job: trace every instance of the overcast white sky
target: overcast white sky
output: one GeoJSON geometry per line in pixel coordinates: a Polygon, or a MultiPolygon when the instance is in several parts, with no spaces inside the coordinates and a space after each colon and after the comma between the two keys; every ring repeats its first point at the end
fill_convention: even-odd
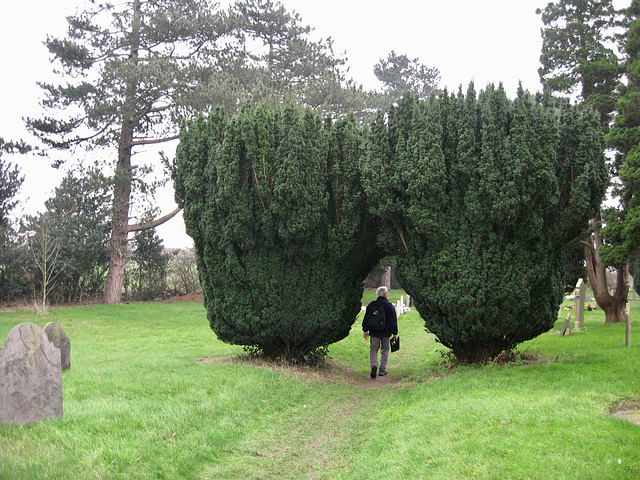
{"type": "MultiPolygon", "coordinates": [[[[390,1],[368,0],[281,0],[287,9],[298,11],[303,22],[315,28],[315,36],[333,38],[336,53],[346,52],[352,77],[367,88],[380,88],[371,70],[374,64],[392,50],[406,54],[440,70],[442,79],[440,86],[455,90],[461,85],[465,87],[473,79],[478,90],[490,82],[502,82],[510,96],[514,96],[520,80],[526,89],[535,92],[541,89],[537,72],[541,45],[540,29],[542,24],[535,10],[546,5],[547,0],[460,0],[454,1],[432,0],[400,0],[390,1]]],[[[83,0],[35,0],[30,2],[3,1],[0,10],[0,48],[3,71],[0,77],[0,134],[5,140],[22,138],[30,140],[21,118],[38,115],[40,91],[35,82],[53,78],[47,52],[42,43],[47,35],[60,36],[67,30],[65,17],[84,5],[83,0]]],[[[43,209],[43,203],[59,183],[61,174],[49,168],[50,160],[32,156],[6,157],[19,164],[26,178],[22,191],[25,213],[33,213],[43,209]]],[[[167,247],[184,247],[193,244],[186,234],[180,217],[157,229],[167,247]]],[[[167,192],[159,202],[165,213],[173,209],[172,192],[167,192]]]]}

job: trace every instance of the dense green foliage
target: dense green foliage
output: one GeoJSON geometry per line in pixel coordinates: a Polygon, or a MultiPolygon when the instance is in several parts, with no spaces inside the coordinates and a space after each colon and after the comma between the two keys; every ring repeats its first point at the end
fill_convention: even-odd
{"type": "Polygon", "coordinates": [[[97,166],[85,168],[82,167],[68,172],[56,188],[53,196],[45,202],[46,212],[51,218],[51,233],[57,238],[59,245],[59,270],[56,281],[55,299],[57,303],[81,301],[88,297],[94,297],[102,292],[109,263],[109,254],[108,245],[110,229],[110,213],[109,204],[112,193],[110,181],[97,166]]]}
{"type": "Polygon", "coordinates": [[[167,273],[171,255],[165,251],[162,241],[155,229],[148,229],[136,233],[132,241],[133,250],[128,272],[125,278],[125,290],[131,292],[131,298],[138,300],[147,300],[162,299],[167,289],[167,273]]]}
{"type": "Polygon", "coordinates": [[[363,184],[376,214],[386,219],[389,230],[387,245],[398,252],[397,276],[424,319],[427,329],[463,361],[482,361],[550,329],[555,321],[564,286],[564,247],[585,233],[588,222],[600,205],[608,179],[604,161],[601,132],[595,115],[564,104],[559,115],[535,102],[528,93],[521,90],[512,102],[501,88],[489,87],[477,96],[471,86],[466,96],[445,94],[422,103],[408,96],[389,112],[388,121],[381,115],[373,126],[367,161],[363,163],[363,184]]]}
{"type": "Polygon", "coordinates": [[[174,174],[177,201],[183,207],[187,232],[194,240],[198,258],[198,266],[211,328],[223,341],[257,348],[269,357],[301,358],[317,348],[331,344],[347,336],[359,311],[364,279],[383,255],[376,245],[378,220],[368,214],[357,166],[362,150],[362,131],[353,119],[324,122],[309,110],[303,112],[293,107],[263,107],[248,107],[232,118],[226,118],[219,109],[206,119],[200,118],[188,123],[181,134],[174,174]]]}
{"type": "Polygon", "coordinates": [[[615,46],[617,33],[616,28],[624,22],[620,12],[614,6],[612,0],[558,0],[548,3],[545,8],[536,10],[545,26],[542,30],[543,41],[541,59],[540,78],[547,92],[568,95],[577,91],[584,102],[593,107],[600,115],[602,127],[606,130],[611,119],[611,115],[615,105],[616,89],[622,70],[615,46]]]}
{"type": "Polygon", "coordinates": [[[626,85],[620,87],[620,96],[616,104],[617,113],[612,127],[607,135],[607,143],[616,150],[615,169],[618,173],[619,181],[614,188],[614,192],[620,199],[619,208],[609,209],[606,216],[606,226],[602,233],[608,243],[601,247],[600,255],[607,265],[624,266],[628,259],[640,246],[640,136],[640,71],[640,3],[635,0],[627,11],[627,17],[632,21],[626,34],[625,51],[627,58],[625,65],[626,85]]]}
{"type": "Polygon", "coordinates": [[[0,137],[0,301],[4,301],[23,294],[25,285],[22,276],[22,260],[24,260],[24,252],[19,245],[14,226],[11,221],[10,215],[17,205],[17,195],[22,185],[24,178],[20,173],[19,168],[2,158],[2,153],[10,148],[0,137]]]}
{"type": "Polygon", "coordinates": [[[10,224],[9,217],[11,211],[15,208],[18,203],[16,197],[21,187],[24,177],[22,177],[17,166],[11,164],[2,158],[2,153],[0,150],[0,230],[5,228],[10,224]]]}

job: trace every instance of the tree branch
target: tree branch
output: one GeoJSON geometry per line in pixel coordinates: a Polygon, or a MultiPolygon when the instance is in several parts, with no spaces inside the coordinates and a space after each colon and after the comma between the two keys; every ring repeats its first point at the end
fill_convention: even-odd
{"type": "Polygon", "coordinates": [[[134,232],[148,230],[156,227],[163,224],[172,218],[180,212],[182,208],[178,207],[175,210],[164,216],[150,222],[141,224],[133,224],[127,226],[127,232],[134,232]]]}
{"type": "Polygon", "coordinates": [[[179,135],[173,135],[175,136],[160,138],[158,139],[140,140],[133,141],[131,145],[133,146],[144,145],[156,144],[168,142],[174,140],[179,139],[179,135]]]}

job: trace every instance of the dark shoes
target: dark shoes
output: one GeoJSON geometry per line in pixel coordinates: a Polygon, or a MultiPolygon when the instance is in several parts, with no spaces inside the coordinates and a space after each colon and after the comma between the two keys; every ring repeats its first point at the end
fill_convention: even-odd
{"type": "Polygon", "coordinates": [[[387,375],[388,372],[386,370],[384,371],[381,370],[378,374],[377,371],[378,367],[377,366],[373,366],[372,368],[371,366],[371,371],[370,375],[373,380],[374,378],[375,380],[376,376],[382,376],[380,377],[387,375]]]}

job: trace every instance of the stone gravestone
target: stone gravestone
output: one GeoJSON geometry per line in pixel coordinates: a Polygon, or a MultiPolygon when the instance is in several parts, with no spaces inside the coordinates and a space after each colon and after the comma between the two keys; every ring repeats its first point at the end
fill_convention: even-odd
{"type": "Polygon", "coordinates": [[[582,278],[578,280],[576,285],[575,300],[575,313],[576,311],[575,319],[574,330],[577,331],[581,330],[584,326],[584,314],[585,302],[586,286],[582,278]]]}
{"type": "Polygon", "coordinates": [[[570,336],[571,332],[571,331],[569,327],[569,323],[571,318],[571,312],[569,312],[566,317],[562,328],[559,335],[563,336],[568,332],[570,336]]]}
{"type": "Polygon", "coordinates": [[[50,322],[45,325],[44,330],[50,342],[52,342],[56,347],[60,349],[61,355],[61,364],[62,370],[66,370],[70,368],[70,340],[63,330],[59,323],[50,322]]]}
{"type": "Polygon", "coordinates": [[[53,345],[42,328],[32,323],[23,323],[13,328],[5,340],[4,347],[0,349],[0,424],[20,424],[31,423],[44,418],[61,417],[63,413],[61,362],[60,350],[53,345]]]}
{"type": "Polygon", "coordinates": [[[631,305],[628,301],[626,305],[625,318],[625,347],[631,347],[631,321],[630,317],[631,313],[631,305]]]}

